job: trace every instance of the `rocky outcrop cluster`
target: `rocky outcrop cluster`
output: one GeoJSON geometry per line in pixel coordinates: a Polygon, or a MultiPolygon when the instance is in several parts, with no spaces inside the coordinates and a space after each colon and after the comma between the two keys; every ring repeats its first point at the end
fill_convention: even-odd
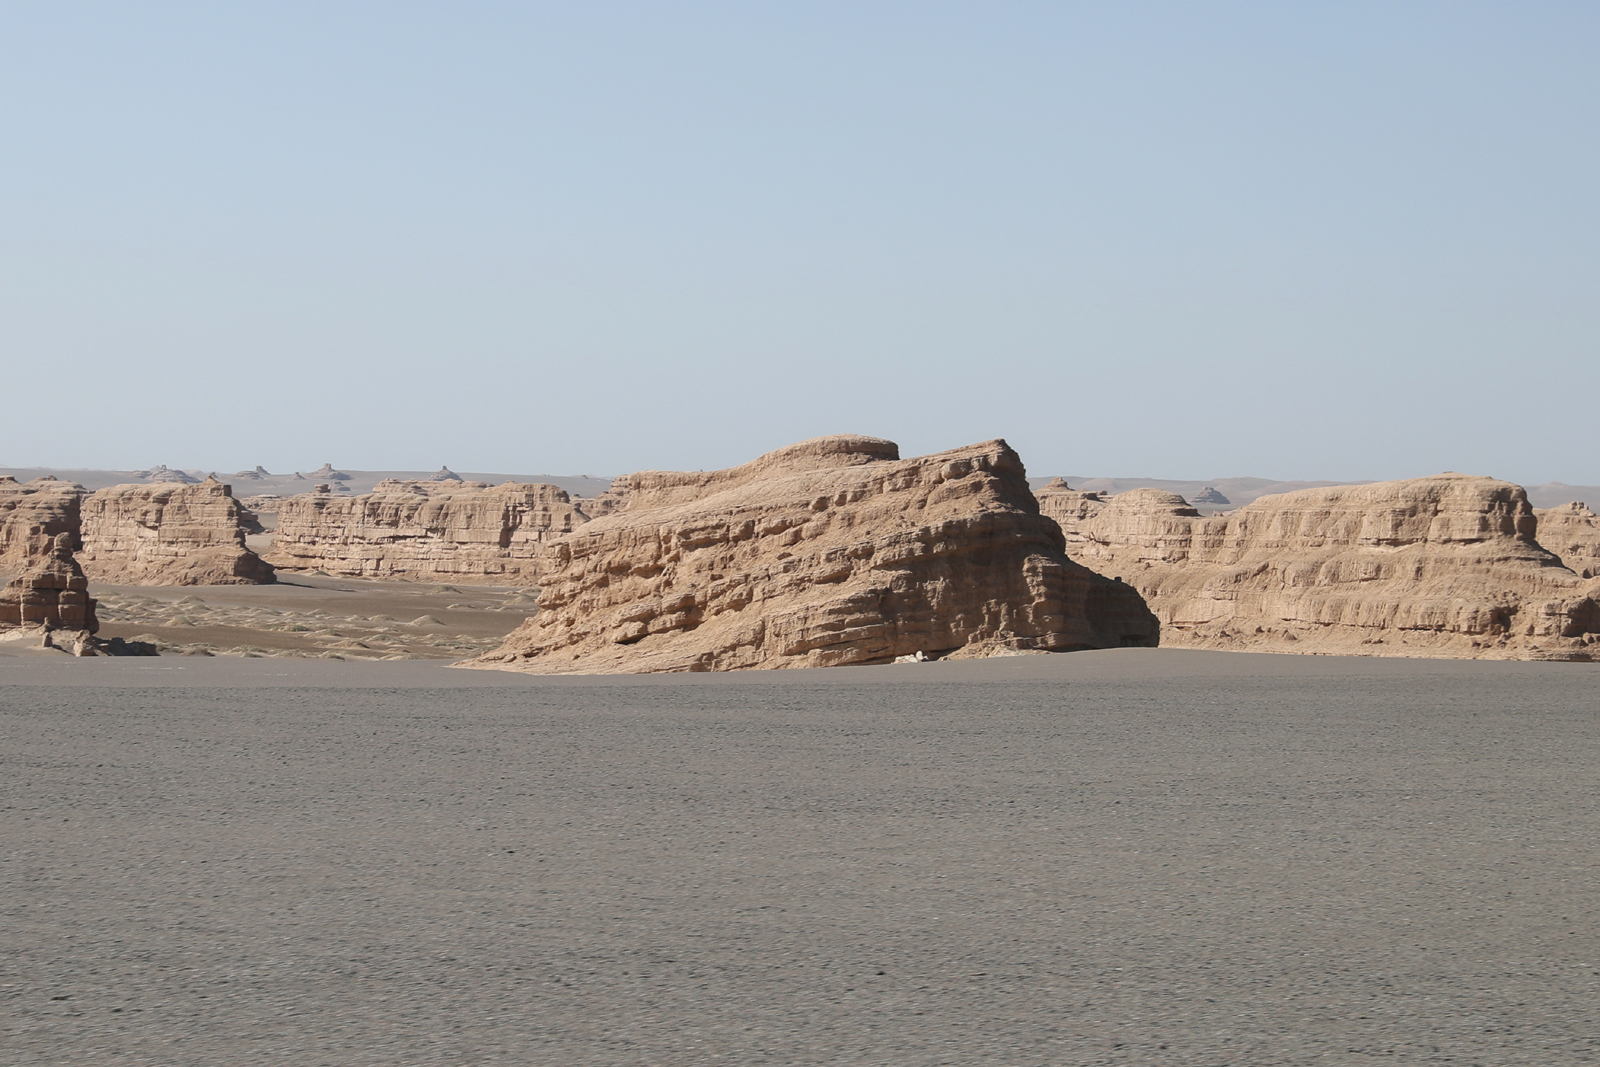
{"type": "Polygon", "coordinates": [[[276,567],[355,577],[530,583],[536,578],[538,547],[575,530],[588,519],[563,490],[551,485],[509,482],[499,486],[456,480],[420,481],[391,480],[379,483],[371,493],[343,498],[325,490],[284,499],[278,505],[277,526],[269,560],[276,567]]]}
{"type": "Polygon", "coordinates": [[[1562,524],[1567,556],[1550,551],[1535,538],[1545,518],[1535,515],[1521,487],[1492,479],[1450,474],[1404,481],[1313,489],[1264,497],[1225,516],[1204,517],[1179,495],[1144,488],[1106,497],[1054,483],[1038,491],[1041,511],[1059,524],[1072,557],[1136,587],[1162,621],[1163,644],[1218,649],[1498,658],[1587,659],[1600,657],[1600,582],[1593,581],[1593,562],[1575,570],[1562,564],[1588,550],[1589,517],[1570,510],[1562,524]]]}
{"type": "Polygon", "coordinates": [[[1058,528],[1040,515],[1018,455],[1001,440],[903,461],[892,441],[836,435],[804,442],[729,470],[696,473],[646,472],[621,479],[612,487],[616,508],[545,547],[539,610],[497,650],[469,664],[544,673],[673,672],[887,663],[901,657],[941,658],[1157,644],[1158,625],[1135,591],[1068,560],[1058,528]]]}
{"type": "Polygon", "coordinates": [[[99,628],[95,612],[96,601],[87,595],[88,580],[74,556],[72,534],[62,532],[51,539],[49,550],[30,563],[27,568],[0,591],[0,627],[81,636],[60,641],[57,647],[87,643],[99,628]]]}
{"type": "Polygon", "coordinates": [[[111,584],[136,585],[193,585],[256,584],[274,581],[273,569],[245,546],[246,518],[227,485],[211,479],[193,485],[173,482],[117,486],[97,491],[82,499],[80,563],[91,580],[111,584]]]}
{"type": "Polygon", "coordinates": [[[56,537],[66,533],[75,546],[80,526],[80,501],[84,491],[82,486],[48,477],[20,484],[12,477],[0,477],[0,572],[15,573],[52,554],[56,537]]]}

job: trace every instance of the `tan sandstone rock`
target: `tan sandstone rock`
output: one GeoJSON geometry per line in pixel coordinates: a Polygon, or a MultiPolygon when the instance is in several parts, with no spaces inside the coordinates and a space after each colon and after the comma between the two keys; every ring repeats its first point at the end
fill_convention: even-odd
{"type": "Polygon", "coordinates": [[[302,570],[319,569],[335,575],[377,578],[528,583],[535,579],[537,550],[541,544],[567,534],[588,520],[564,491],[552,485],[509,482],[492,487],[483,482],[390,480],[379,483],[371,493],[343,498],[327,490],[291,497],[279,503],[276,532],[268,559],[277,567],[302,570]]]}
{"type": "Polygon", "coordinates": [[[1203,517],[1181,497],[1156,490],[1136,490],[1103,499],[1055,485],[1039,490],[1041,510],[1061,524],[1069,553],[1087,565],[1138,587],[1163,624],[1163,645],[1221,649],[1444,657],[1590,659],[1600,655],[1600,583],[1586,580],[1535,541],[1536,518],[1521,487],[1488,478],[1447,474],[1414,480],[1312,489],[1262,498],[1225,516],[1203,517]]]}
{"type": "MultiPolygon", "coordinates": [[[[0,592],[0,627],[60,631],[83,635],[78,644],[85,644],[98,627],[95,609],[96,603],[87,593],[88,580],[74,557],[72,534],[60,533],[51,540],[49,551],[35,560],[0,592]]],[[[56,647],[67,647],[65,641],[56,647]]]]}
{"type": "Polygon", "coordinates": [[[1600,577],[1600,517],[1582,502],[1573,502],[1561,507],[1534,510],[1537,520],[1537,539],[1542,546],[1559,556],[1566,567],[1584,578],[1600,577]]]}
{"type": "Polygon", "coordinates": [[[545,673],[637,673],[889,663],[899,657],[971,656],[1020,651],[1059,651],[1157,643],[1157,624],[1133,590],[1067,560],[1058,529],[1039,515],[1019,458],[1002,440],[903,461],[892,441],[842,435],[803,442],[736,468],[710,472],[646,472],[619,479],[612,489],[619,508],[548,546],[537,615],[511,634],[501,648],[468,664],[545,673]]]}
{"type": "Polygon", "coordinates": [[[56,536],[68,533],[76,546],[80,523],[80,503],[84,490],[79,484],[42,477],[27,483],[18,483],[13,477],[0,477],[0,572],[14,573],[51,554],[56,536]]]}
{"type": "Polygon", "coordinates": [[[86,497],[82,505],[82,549],[79,560],[92,581],[131,585],[189,585],[256,584],[274,581],[273,569],[245,547],[244,517],[228,485],[210,479],[193,485],[171,482],[143,485],[122,485],[99,490],[86,497]]]}

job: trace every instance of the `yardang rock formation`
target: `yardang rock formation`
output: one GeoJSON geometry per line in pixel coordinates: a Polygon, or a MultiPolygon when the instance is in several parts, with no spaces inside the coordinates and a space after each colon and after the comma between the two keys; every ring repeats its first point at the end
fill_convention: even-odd
{"type": "Polygon", "coordinates": [[[546,547],[538,614],[512,633],[501,648],[468,664],[545,673],[641,673],[886,663],[906,655],[971,656],[1017,651],[1055,651],[1157,644],[1157,622],[1131,587],[1102,577],[1067,559],[1057,526],[1041,517],[1017,455],[1002,440],[903,461],[892,441],[835,435],[780,449],[741,467],[705,473],[647,472],[619,479],[612,489],[619,508],[546,547]]]}
{"type": "Polygon", "coordinates": [[[25,630],[64,631],[81,635],[78,644],[86,643],[98,629],[94,600],[87,594],[87,578],[73,555],[72,534],[60,533],[51,540],[49,551],[34,561],[0,592],[0,627],[17,627],[25,630]]]}
{"type": "Polygon", "coordinates": [[[1583,578],[1600,577],[1600,517],[1582,502],[1573,502],[1561,507],[1534,510],[1537,521],[1537,538],[1541,546],[1558,555],[1566,567],[1583,578]]]}
{"type": "Polygon", "coordinates": [[[561,488],[537,483],[507,483],[499,486],[457,481],[384,481],[369,494],[343,498],[325,491],[291,497],[278,504],[278,525],[268,561],[283,569],[318,569],[340,576],[524,583],[534,580],[538,546],[577,529],[587,519],[561,488]]]}
{"type": "Polygon", "coordinates": [[[229,487],[212,479],[196,484],[166,483],[118,486],[90,493],[82,502],[82,547],[80,562],[91,580],[111,584],[142,585],[190,585],[255,584],[273,581],[273,569],[245,547],[245,518],[229,487]]]}
{"type": "MultiPolygon", "coordinates": [[[[1059,522],[1072,557],[1136,586],[1162,621],[1163,644],[1202,648],[1381,655],[1584,660],[1600,654],[1600,582],[1585,579],[1535,540],[1538,521],[1521,487],[1488,478],[1447,474],[1414,480],[1314,489],[1264,497],[1226,516],[1203,517],[1180,496],[1153,489],[1132,490],[1106,499],[1053,483],[1038,492],[1042,512],[1059,522]]],[[[1585,520],[1575,513],[1568,529],[1574,543],[1585,520]]]]}

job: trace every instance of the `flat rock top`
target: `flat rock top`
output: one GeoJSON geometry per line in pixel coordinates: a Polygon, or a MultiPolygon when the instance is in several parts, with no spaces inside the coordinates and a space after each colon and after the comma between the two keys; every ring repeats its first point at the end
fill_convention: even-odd
{"type": "Polygon", "coordinates": [[[212,479],[192,483],[160,482],[147,484],[131,483],[110,486],[96,490],[89,496],[94,502],[108,502],[119,505],[135,502],[222,502],[231,494],[231,485],[212,479]]]}
{"type": "Polygon", "coordinates": [[[769,452],[745,464],[720,470],[691,472],[665,471],[641,471],[614,480],[611,490],[625,494],[624,506],[629,509],[673,506],[783,476],[831,469],[850,468],[900,459],[898,445],[891,441],[861,435],[839,434],[810,439],[769,452]]]}
{"type": "Polygon", "coordinates": [[[57,685],[17,686],[0,670],[0,742],[18,770],[0,778],[8,822],[0,947],[9,962],[7,1054],[18,1063],[326,1063],[651,1064],[1073,1064],[1348,1063],[1355,1048],[1399,1062],[1572,1064],[1589,1056],[1600,910],[1585,874],[1600,866],[1600,816],[1589,788],[1600,745],[1592,698],[1600,667],[1557,665],[1364,661],[1130,650],[972,663],[690,678],[546,679],[472,673],[410,664],[307,664],[290,686],[239,685],[244,671],[287,666],[263,661],[193,662],[209,685],[152,685],[159,661],[56,662],[57,685]],[[118,692],[73,682],[139,669],[118,692]]]}

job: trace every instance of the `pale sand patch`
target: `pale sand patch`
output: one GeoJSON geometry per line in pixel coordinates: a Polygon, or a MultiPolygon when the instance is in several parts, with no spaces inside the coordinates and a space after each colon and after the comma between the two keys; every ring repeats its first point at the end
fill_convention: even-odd
{"type": "Polygon", "coordinates": [[[537,608],[533,591],[528,588],[375,581],[292,574],[273,584],[252,586],[170,587],[92,585],[90,593],[99,599],[100,636],[153,639],[164,655],[185,654],[339,657],[349,659],[414,658],[455,660],[497,647],[504,636],[537,608]]]}

